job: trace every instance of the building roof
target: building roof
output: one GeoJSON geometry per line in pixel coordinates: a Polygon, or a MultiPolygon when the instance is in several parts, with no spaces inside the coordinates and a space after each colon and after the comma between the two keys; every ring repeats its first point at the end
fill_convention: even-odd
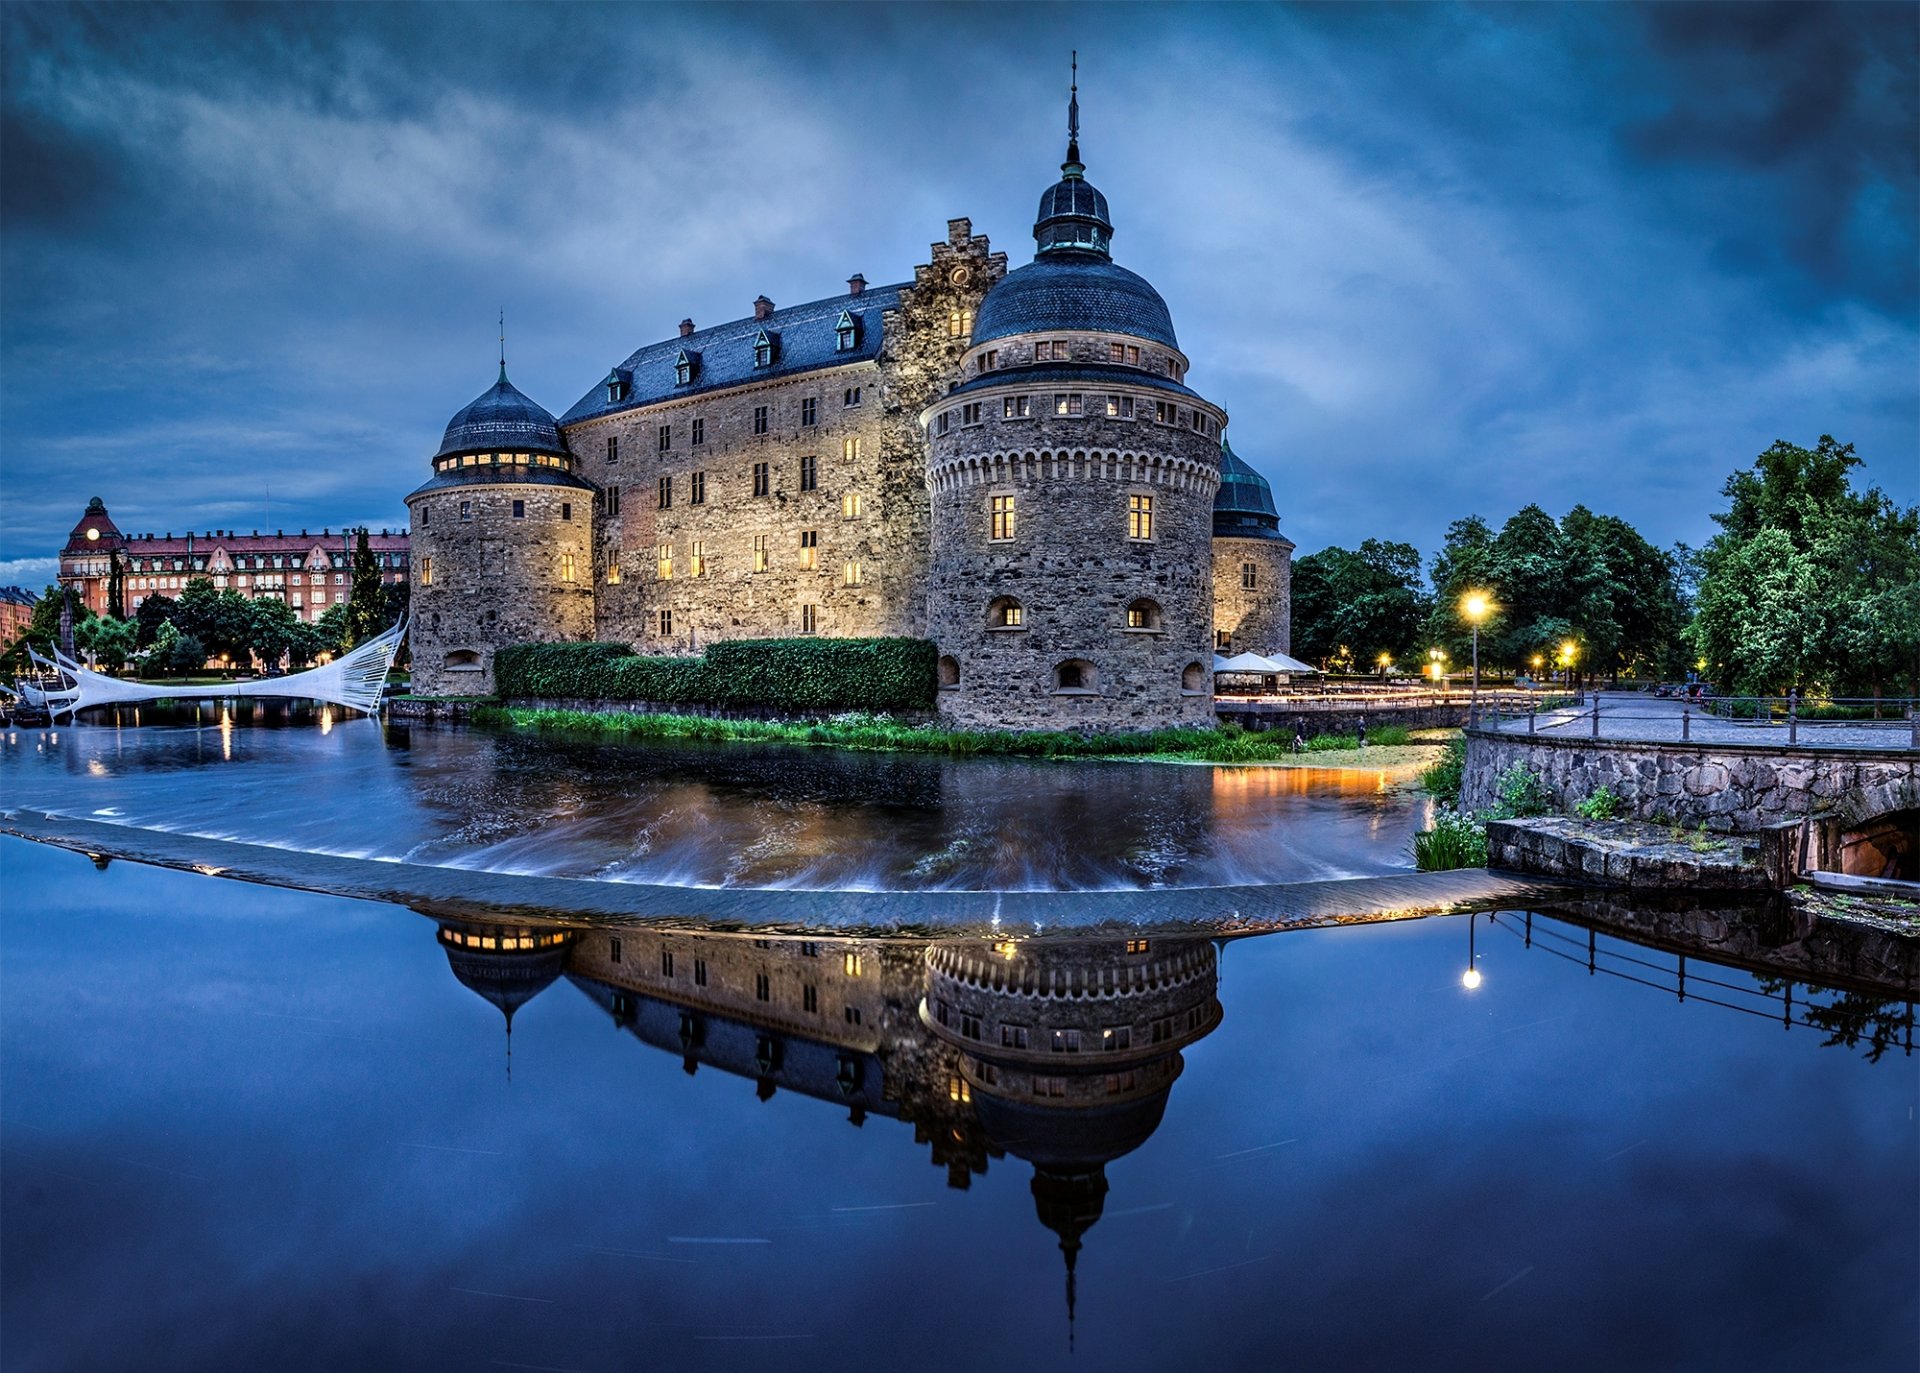
{"type": "Polygon", "coordinates": [[[525,464],[466,466],[437,472],[408,495],[408,500],[433,491],[491,485],[554,486],[579,490],[591,496],[599,490],[592,483],[564,469],[525,464]]]}
{"type": "Polygon", "coordinates": [[[1032,385],[1036,390],[1064,386],[1084,387],[1090,390],[1124,386],[1151,389],[1207,404],[1198,393],[1166,376],[1133,367],[1085,362],[1017,366],[995,370],[978,375],[932,402],[929,408],[936,410],[958,398],[981,390],[1012,385],[1032,385]]]}
{"type": "Polygon", "coordinates": [[[1221,448],[1221,481],[1214,500],[1213,531],[1215,537],[1264,538],[1279,539],[1279,516],[1270,485],[1262,475],[1235,454],[1223,437],[1221,448]]]}
{"type": "Polygon", "coordinates": [[[565,413],[559,422],[563,425],[760,381],[773,380],[877,358],[883,339],[883,317],[886,310],[897,308],[905,283],[839,295],[773,311],[764,320],[752,316],[648,345],[634,352],[565,413]],[[851,349],[840,349],[838,332],[843,313],[855,329],[851,349]],[[764,331],[771,346],[771,360],[758,366],[755,349],[764,331]],[[689,380],[682,385],[676,372],[683,353],[689,364],[689,380]],[[623,383],[625,398],[609,400],[609,382],[623,383]]]}
{"type": "Polygon", "coordinates": [[[568,455],[568,450],[552,415],[508,382],[504,361],[496,384],[454,415],[448,424],[435,458],[464,453],[504,451],[568,455]]]}
{"type": "Polygon", "coordinates": [[[101,498],[96,496],[90,499],[81,519],[73,528],[66,544],[61,551],[65,554],[101,552],[119,545],[123,536],[108,513],[101,498]]]}
{"type": "Polygon", "coordinates": [[[19,586],[0,587],[0,603],[29,607],[36,605],[41,598],[19,586]]]}
{"type": "MultiPolygon", "coordinates": [[[[357,530],[324,530],[316,532],[303,530],[296,533],[281,531],[269,533],[217,530],[181,535],[129,535],[122,546],[129,557],[138,558],[205,553],[221,547],[234,554],[306,554],[317,544],[330,550],[338,548],[351,553],[357,546],[357,530]]],[[[406,552],[409,540],[407,532],[369,531],[368,541],[371,552],[406,552]]]]}
{"type": "Polygon", "coordinates": [[[1141,338],[1179,348],[1166,302],[1144,278],[1094,252],[1055,250],[1010,273],[991,288],[978,309],[972,339],[974,345],[1017,334],[1049,330],[1094,330],[1141,338]]]}

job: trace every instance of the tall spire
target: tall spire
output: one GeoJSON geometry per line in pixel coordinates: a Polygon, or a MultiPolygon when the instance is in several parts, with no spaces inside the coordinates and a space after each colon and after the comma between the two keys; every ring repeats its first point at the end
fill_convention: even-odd
{"type": "Polygon", "coordinates": [[[506,383],[507,379],[504,351],[504,308],[500,313],[500,375],[499,379],[501,383],[506,383]]]}
{"type": "Polygon", "coordinates": [[[1078,142],[1079,128],[1079,113],[1077,101],[1077,49],[1072,54],[1070,97],[1068,116],[1068,136],[1067,159],[1062,165],[1062,172],[1069,177],[1078,177],[1084,173],[1078,142]]]}

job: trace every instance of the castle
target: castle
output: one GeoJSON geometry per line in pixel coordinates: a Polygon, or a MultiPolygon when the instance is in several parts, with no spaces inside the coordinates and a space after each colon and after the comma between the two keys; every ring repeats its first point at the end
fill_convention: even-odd
{"type": "Polygon", "coordinates": [[[960,218],[906,283],[872,288],[856,274],[843,294],[782,310],[762,295],[749,317],[704,330],[683,319],[677,336],[635,351],[557,420],[501,376],[448,424],[429,480],[410,495],[414,690],[429,695],[491,694],[493,651],[517,642],[596,639],[631,643],[641,653],[694,654],[716,639],[805,635],[926,637],[938,644],[940,717],[966,727],[1123,729],[1213,723],[1212,654],[1288,650],[1290,553],[1268,484],[1225,444],[1226,412],[1192,389],[1167,304],[1145,279],[1111,261],[1112,220],[1080,157],[1076,88],[1062,177],[1040,197],[1034,262],[1015,270],[960,218]]]}

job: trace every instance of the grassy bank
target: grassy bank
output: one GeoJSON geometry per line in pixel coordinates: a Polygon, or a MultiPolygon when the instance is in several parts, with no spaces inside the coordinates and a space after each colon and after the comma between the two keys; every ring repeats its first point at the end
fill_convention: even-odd
{"type": "MultiPolygon", "coordinates": [[[[1216,729],[1176,728],[1134,733],[1088,734],[1066,731],[1036,732],[957,730],[934,725],[907,725],[886,716],[848,714],[813,723],[728,719],[694,716],[489,707],[472,712],[474,724],[632,739],[779,743],[883,751],[922,752],[955,756],[1067,758],[1146,757],[1225,763],[1268,762],[1292,757],[1292,737],[1280,732],[1250,732],[1231,726],[1216,729]]],[[[1353,734],[1321,735],[1307,741],[1306,754],[1357,753],[1353,734]]],[[[1412,740],[1407,729],[1391,726],[1370,731],[1369,740],[1382,746],[1404,746],[1412,740]]]]}

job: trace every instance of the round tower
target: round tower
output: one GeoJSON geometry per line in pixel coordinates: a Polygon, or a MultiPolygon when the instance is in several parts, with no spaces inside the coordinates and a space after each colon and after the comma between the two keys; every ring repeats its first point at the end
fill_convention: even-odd
{"type": "Polygon", "coordinates": [[[1105,196],[1086,179],[1079,153],[1077,93],[1069,108],[1069,145],[1061,179],[1040,197],[1034,261],[998,281],[980,304],[959,385],[924,410],[932,513],[929,626],[940,652],[940,712],[951,723],[970,727],[1136,729],[1213,722],[1211,537],[1223,412],[1183,384],[1187,368],[1165,302],[1147,281],[1110,260],[1113,226],[1105,196]]]}
{"type": "Polygon", "coordinates": [[[1290,653],[1290,569],[1294,544],[1279,532],[1280,520],[1270,484],[1253,467],[1237,456],[1223,436],[1220,455],[1221,482],[1213,506],[1213,609],[1216,651],[1224,655],[1290,653]]]}
{"type": "Polygon", "coordinates": [[[433,462],[434,476],[409,495],[413,690],[422,695],[489,695],[494,693],[493,653],[504,644],[591,638],[594,632],[593,539],[596,487],[575,473],[575,461],[550,414],[511,385],[503,359],[498,383],[451,418],[433,462]]]}

